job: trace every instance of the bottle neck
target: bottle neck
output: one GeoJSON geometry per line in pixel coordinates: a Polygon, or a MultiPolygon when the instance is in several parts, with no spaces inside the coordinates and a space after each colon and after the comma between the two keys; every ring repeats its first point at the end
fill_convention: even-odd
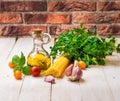
{"type": "Polygon", "coordinates": [[[39,38],[34,38],[33,40],[34,46],[34,50],[37,51],[42,51],[43,50],[41,46],[42,44],[42,40],[41,42],[39,38]]]}
{"type": "Polygon", "coordinates": [[[49,57],[49,56],[48,52],[44,49],[43,45],[43,41],[42,41],[41,37],[37,37],[39,36],[35,37],[34,36],[33,41],[34,45],[33,43],[34,47],[33,45],[33,51],[37,52],[35,53],[40,53],[45,55],[45,56],[49,57]]]}

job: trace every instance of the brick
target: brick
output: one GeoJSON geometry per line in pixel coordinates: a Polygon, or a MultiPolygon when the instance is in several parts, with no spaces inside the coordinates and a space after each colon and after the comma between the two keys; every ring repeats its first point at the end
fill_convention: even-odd
{"type": "Polygon", "coordinates": [[[70,23],[71,20],[70,15],[66,14],[47,14],[49,15],[45,14],[25,14],[25,23],[30,24],[46,24],[50,23],[48,24],[53,23],[51,24],[58,23],[70,23]]]}
{"type": "Polygon", "coordinates": [[[120,1],[118,0],[100,0],[98,1],[105,2],[109,2],[120,1]]]}
{"type": "Polygon", "coordinates": [[[31,33],[33,29],[37,29],[38,28],[42,29],[43,32],[46,32],[46,27],[44,26],[1,26],[0,24],[0,36],[21,36],[30,35],[30,33],[31,33]]]}
{"type": "Polygon", "coordinates": [[[96,23],[98,24],[105,23],[120,23],[120,14],[118,13],[119,14],[115,13],[74,13],[73,16],[73,22],[76,23],[81,23],[79,22],[88,23],[94,23],[92,24],[96,23]]]}
{"type": "Polygon", "coordinates": [[[45,23],[47,18],[47,14],[25,14],[25,18],[23,19],[25,19],[25,23],[30,24],[44,24],[45,23]]]}
{"type": "MultiPolygon", "coordinates": [[[[80,28],[80,25],[78,24],[74,24],[76,25],[56,25],[50,26],[49,30],[50,28],[50,32],[48,32],[52,35],[58,35],[63,33],[67,31],[68,30],[70,30],[74,28],[80,28]]],[[[97,26],[95,25],[83,25],[89,30],[91,30],[95,27],[97,26]]]]}
{"type": "MultiPolygon", "coordinates": [[[[118,1],[120,0],[65,0],[67,1],[86,1],[90,2],[97,1],[95,2],[100,1],[105,2],[109,1],[110,2],[114,1],[118,1]]],[[[62,0],[64,1],[66,1],[64,0],[62,0]]]]}
{"type": "MultiPolygon", "coordinates": [[[[110,1],[108,2],[120,1],[120,0],[48,0],[49,2],[54,1],[65,1],[70,2],[74,1],[87,2],[106,2],[110,1]]],[[[21,1],[22,1],[23,0],[21,0],[21,1]]]]}
{"type": "Polygon", "coordinates": [[[99,2],[98,5],[98,9],[101,11],[115,11],[120,10],[120,2],[116,2],[118,1],[114,2],[99,2]]]}
{"type": "Polygon", "coordinates": [[[1,3],[2,11],[24,11],[24,2],[16,1],[18,2],[12,1],[2,1],[1,3]]]}
{"type": "Polygon", "coordinates": [[[114,25],[98,25],[98,33],[101,35],[106,35],[111,34],[116,35],[120,35],[120,25],[116,25],[118,24],[114,25]]]}
{"type": "Polygon", "coordinates": [[[3,1],[2,3],[1,1],[2,11],[47,11],[47,1],[16,1],[18,2],[14,1],[3,1]]]}
{"type": "Polygon", "coordinates": [[[1,4],[1,0],[0,3],[0,12],[2,12],[1,4]]]}
{"type": "Polygon", "coordinates": [[[22,16],[18,13],[0,13],[0,23],[21,23],[22,22],[21,17],[22,16]]]}
{"type": "Polygon", "coordinates": [[[71,23],[71,16],[68,14],[48,14],[46,22],[48,25],[48,23],[51,24],[49,23],[53,24],[57,23],[58,24],[62,23],[67,24],[71,23]]]}
{"type": "Polygon", "coordinates": [[[47,1],[45,0],[43,1],[25,1],[25,11],[47,11],[47,1]]]}
{"type": "Polygon", "coordinates": [[[96,9],[96,2],[87,2],[73,1],[67,1],[69,2],[63,1],[54,1],[52,2],[53,1],[49,2],[48,7],[49,11],[95,11],[96,9]]]}

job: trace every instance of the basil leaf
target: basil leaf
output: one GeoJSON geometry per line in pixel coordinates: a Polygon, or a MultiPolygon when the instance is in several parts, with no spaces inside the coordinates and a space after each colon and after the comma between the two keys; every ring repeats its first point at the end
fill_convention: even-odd
{"type": "Polygon", "coordinates": [[[23,66],[25,63],[25,57],[23,53],[21,51],[21,56],[19,61],[19,65],[23,66]]]}
{"type": "Polygon", "coordinates": [[[14,55],[12,58],[12,63],[15,64],[19,64],[20,59],[18,55],[14,55]]]}
{"type": "Polygon", "coordinates": [[[22,67],[18,65],[19,66],[17,66],[13,69],[14,73],[16,70],[22,71],[22,67]]]}
{"type": "Polygon", "coordinates": [[[26,75],[31,75],[30,69],[32,68],[29,66],[24,66],[22,70],[22,73],[26,75]]]}

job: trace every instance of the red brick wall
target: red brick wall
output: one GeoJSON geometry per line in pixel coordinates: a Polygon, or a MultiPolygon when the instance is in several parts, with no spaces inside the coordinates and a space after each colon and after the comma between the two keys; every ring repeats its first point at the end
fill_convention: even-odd
{"type": "Polygon", "coordinates": [[[68,29],[70,29],[74,27],[78,27],[81,22],[86,24],[84,25],[89,29],[96,27],[99,34],[105,35],[111,33],[115,35],[120,35],[120,0],[0,0],[0,36],[8,36],[25,35],[29,35],[32,29],[37,28],[41,28],[44,32],[48,32],[51,34],[58,34],[68,29]]]}

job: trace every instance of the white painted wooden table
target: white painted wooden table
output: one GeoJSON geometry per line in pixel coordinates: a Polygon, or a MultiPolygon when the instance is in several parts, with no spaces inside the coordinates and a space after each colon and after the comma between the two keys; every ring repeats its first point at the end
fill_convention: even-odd
{"type": "MultiPolygon", "coordinates": [[[[32,39],[28,37],[26,38],[18,38],[18,40],[15,39],[17,38],[0,38],[0,101],[120,101],[120,55],[116,54],[112,54],[114,55],[106,58],[106,65],[104,66],[91,66],[87,69],[83,71],[83,78],[80,82],[76,83],[68,81],[67,78],[60,79],[56,79],[56,83],[52,84],[44,82],[44,78],[40,77],[36,78],[31,76],[25,76],[22,80],[18,80],[14,79],[13,75],[13,71],[8,67],[8,63],[11,59],[13,55],[18,54],[18,56],[21,52],[21,51],[25,54],[26,58],[28,54],[31,50],[33,46],[32,39]]],[[[53,45],[53,40],[46,48],[47,50],[49,46],[53,45]]]]}

